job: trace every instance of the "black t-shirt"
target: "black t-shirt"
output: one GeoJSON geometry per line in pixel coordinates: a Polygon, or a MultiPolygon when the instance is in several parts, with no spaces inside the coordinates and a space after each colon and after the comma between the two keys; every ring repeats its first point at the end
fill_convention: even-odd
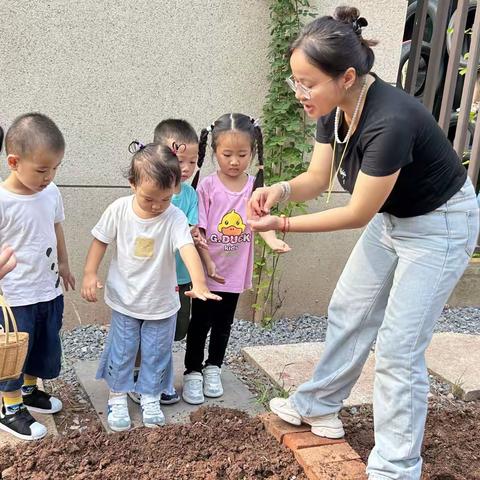
{"type": "MultiPolygon", "coordinates": [[[[369,88],[363,110],[356,130],[351,138],[338,175],[339,183],[352,194],[359,170],[370,176],[387,176],[401,169],[399,176],[393,189],[380,211],[389,213],[398,217],[410,217],[424,214],[434,210],[451,198],[464,184],[467,174],[451,144],[431,114],[417,99],[401,90],[390,85],[375,76],[376,80],[369,88]]],[[[320,118],[317,123],[316,140],[321,143],[333,143],[335,110],[329,114],[320,118]]],[[[344,144],[336,145],[335,171],[337,169],[344,149],[344,144]]],[[[347,127],[341,115],[339,136],[342,140],[346,136],[347,127]]]]}

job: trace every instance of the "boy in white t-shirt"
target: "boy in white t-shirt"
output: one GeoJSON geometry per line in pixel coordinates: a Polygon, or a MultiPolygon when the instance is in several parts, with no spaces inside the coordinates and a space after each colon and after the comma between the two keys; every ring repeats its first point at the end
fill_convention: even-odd
{"type": "Polygon", "coordinates": [[[170,203],[172,196],[180,182],[181,174],[178,161],[172,150],[165,146],[155,144],[139,145],[139,150],[133,155],[127,178],[135,194],[117,200],[110,205],[92,231],[94,238],[87,257],[81,294],[87,301],[96,301],[96,289],[101,287],[96,273],[108,245],[114,242],[116,247],[109,268],[105,291],[105,301],[112,309],[112,319],[107,342],[99,364],[97,378],[106,380],[110,388],[107,422],[113,431],[129,430],[131,424],[127,403],[127,393],[133,391],[141,395],[142,418],[145,426],[156,427],[166,422],[160,407],[160,397],[164,376],[171,359],[177,312],[180,308],[175,265],[175,252],[179,251],[192,279],[192,288],[184,294],[193,298],[220,300],[218,296],[211,293],[207,287],[200,258],[194,246],[186,217],[182,211],[170,203]],[[133,371],[139,344],[141,351],[141,363],[137,380],[134,384],[133,371]]]}
{"type": "MultiPolygon", "coordinates": [[[[37,378],[50,379],[58,377],[61,365],[61,346],[59,334],[63,317],[63,293],[60,284],[61,278],[66,289],[74,288],[75,280],[70,271],[62,224],[64,213],[61,195],[53,180],[64,155],[65,145],[63,135],[53,121],[44,115],[30,112],[17,118],[7,132],[5,143],[10,176],[0,185],[0,242],[7,244],[16,251],[17,266],[1,280],[0,284],[5,298],[12,308],[19,330],[29,333],[29,348],[22,375],[17,379],[0,382],[0,390],[2,394],[2,407],[0,413],[0,428],[17,437],[26,440],[35,440],[45,436],[48,430],[30,415],[28,410],[47,413],[56,413],[62,409],[61,401],[37,389],[37,378]]],[[[0,320],[3,324],[3,316],[0,312],[0,320]]]]}

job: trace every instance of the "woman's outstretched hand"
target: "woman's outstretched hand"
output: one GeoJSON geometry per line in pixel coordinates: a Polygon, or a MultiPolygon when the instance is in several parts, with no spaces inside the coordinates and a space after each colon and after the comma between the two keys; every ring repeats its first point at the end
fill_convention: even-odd
{"type": "Polygon", "coordinates": [[[281,187],[277,185],[275,185],[268,187],[262,187],[255,190],[248,202],[247,207],[247,219],[253,219],[257,217],[261,217],[269,214],[272,207],[278,203],[281,197],[282,193],[281,187]]]}

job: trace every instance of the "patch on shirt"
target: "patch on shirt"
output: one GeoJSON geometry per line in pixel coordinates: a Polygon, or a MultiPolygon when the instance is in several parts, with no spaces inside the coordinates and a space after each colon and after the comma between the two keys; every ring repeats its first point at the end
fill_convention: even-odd
{"type": "Polygon", "coordinates": [[[137,237],[135,240],[134,256],[139,257],[145,258],[152,257],[154,253],[154,238],[137,237]]]}

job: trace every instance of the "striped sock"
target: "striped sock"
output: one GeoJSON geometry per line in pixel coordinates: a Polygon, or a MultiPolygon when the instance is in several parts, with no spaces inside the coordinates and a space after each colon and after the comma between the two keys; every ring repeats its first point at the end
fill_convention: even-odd
{"type": "Polygon", "coordinates": [[[3,396],[3,401],[7,415],[10,415],[15,413],[22,407],[23,403],[22,397],[21,396],[17,397],[7,397],[3,396]]]}
{"type": "Polygon", "coordinates": [[[34,378],[24,378],[24,383],[21,388],[21,390],[23,395],[28,395],[32,393],[36,387],[37,385],[37,377],[32,377],[34,378]]]}

